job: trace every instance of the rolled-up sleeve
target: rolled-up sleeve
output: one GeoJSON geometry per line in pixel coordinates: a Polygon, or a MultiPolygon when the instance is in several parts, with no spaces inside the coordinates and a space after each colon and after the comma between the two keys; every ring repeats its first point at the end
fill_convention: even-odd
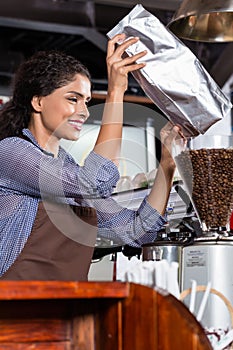
{"type": "Polygon", "coordinates": [[[59,155],[56,159],[50,154],[45,153],[37,146],[23,139],[15,137],[5,139],[0,142],[0,147],[1,167],[0,172],[1,176],[0,181],[1,186],[6,190],[8,189],[17,193],[22,193],[26,195],[45,198],[49,197],[56,198],[105,198],[110,196],[119,178],[119,173],[117,167],[112,161],[101,156],[92,151],[87,157],[83,166],[79,166],[72,157],[65,150],[61,148],[59,155]]]}
{"type": "Polygon", "coordinates": [[[141,235],[137,238],[135,243],[139,245],[140,246],[144,244],[152,242],[156,239],[157,235],[157,233],[163,226],[166,223],[167,219],[166,215],[162,216],[156,209],[152,208],[147,200],[147,196],[143,201],[141,205],[139,210],[142,227],[144,234],[141,235]]]}
{"type": "Polygon", "coordinates": [[[118,169],[115,164],[111,161],[92,151],[88,156],[84,162],[84,166],[79,168],[79,185],[83,193],[87,193],[91,197],[97,197],[106,198],[111,195],[116,184],[119,179],[119,173],[118,169]]]}
{"type": "Polygon", "coordinates": [[[156,239],[158,231],[161,229],[166,222],[166,215],[162,216],[157,210],[151,207],[146,196],[137,210],[130,209],[120,206],[112,197],[104,200],[102,199],[92,201],[92,206],[96,207],[98,219],[98,230],[99,236],[111,240],[116,243],[122,245],[127,244],[138,248],[144,244],[152,242],[156,239]]]}

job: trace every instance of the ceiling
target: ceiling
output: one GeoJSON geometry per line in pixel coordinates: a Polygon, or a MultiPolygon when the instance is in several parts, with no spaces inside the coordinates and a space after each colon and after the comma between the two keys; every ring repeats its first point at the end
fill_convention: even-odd
{"type": "MultiPolygon", "coordinates": [[[[138,2],[131,0],[93,0],[89,1],[71,0],[8,0],[0,2],[0,83],[1,89],[9,89],[9,83],[19,63],[36,51],[55,49],[62,50],[77,57],[88,66],[95,84],[106,84],[105,50],[107,41],[106,33],[113,28],[138,2]]],[[[233,43],[205,43],[185,41],[186,45],[190,48],[221,87],[226,83],[233,73],[233,62],[232,57],[233,43]]],[[[167,24],[180,4],[179,0],[146,0],[140,2],[145,8],[159,18],[163,24],[167,24]]],[[[131,77],[130,84],[134,93],[135,81],[131,77]]]]}

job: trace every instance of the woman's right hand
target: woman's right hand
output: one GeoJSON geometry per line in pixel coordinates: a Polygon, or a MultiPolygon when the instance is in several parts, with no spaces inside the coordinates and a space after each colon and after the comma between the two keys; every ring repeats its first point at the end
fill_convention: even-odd
{"type": "Polygon", "coordinates": [[[108,85],[108,92],[104,109],[100,131],[94,148],[95,152],[113,161],[118,167],[120,155],[122,135],[123,117],[123,102],[124,94],[128,86],[128,73],[132,72],[145,66],[145,63],[138,63],[135,61],[146,55],[145,51],[139,53],[131,57],[123,57],[126,48],[140,40],[137,38],[131,38],[125,41],[125,34],[118,34],[111,39],[108,44],[107,55],[108,85]],[[123,44],[118,45],[119,41],[123,44]]]}
{"type": "Polygon", "coordinates": [[[106,62],[107,62],[108,80],[108,95],[111,96],[112,94],[120,98],[123,96],[128,87],[128,73],[143,68],[146,64],[143,62],[139,63],[135,62],[146,55],[147,51],[143,51],[131,57],[124,57],[123,55],[126,49],[131,45],[137,42],[140,38],[135,37],[125,40],[126,38],[125,34],[116,34],[113,38],[109,40],[108,44],[106,62]],[[123,42],[120,45],[119,42],[123,42]]]}

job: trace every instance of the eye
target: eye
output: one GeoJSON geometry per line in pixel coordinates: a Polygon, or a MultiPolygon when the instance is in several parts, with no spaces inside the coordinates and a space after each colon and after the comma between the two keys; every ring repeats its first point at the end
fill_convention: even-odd
{"type": "Polygon", "coordinates": [[[69,97],[68,100],[74,103],[77,103],[77,97],[69,97]]]}

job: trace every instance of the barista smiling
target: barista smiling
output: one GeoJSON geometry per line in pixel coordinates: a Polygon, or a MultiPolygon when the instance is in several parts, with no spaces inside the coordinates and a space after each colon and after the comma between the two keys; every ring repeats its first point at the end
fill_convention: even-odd
{"type": "Polygon", "coordinates": [[[86,280],[94,248],[96,235],[110,239],[121,245],[127,244],[137,247],[154,240],[158,232],[166,221],[165,211],[175,168],[175,164],[170,152],[172,143],[180,129],[176,126],[167,125],[161,130],[162,152],[160,163],[154,183],[150,193],[143,201],[137,210],[129,210],[118,205],[110,196],[119,178],[118,165],[121,143],[123,119],[123,98],[128,85],[128,74],[144,67],[145,63],[136,63],[146,55],[145,50],[131,57],[124,57],[123,53],[127,47],[137,42],[138,38],[134,38],[124,41],[125,35],[121,33],[108,41],[107,56],[108,88],[100,131],[95,146],[81,167],[59,144],[60,139],[77,140],[83,124],[89,116],[87,105],[91,97],[91,80],[89,70],[74,57],[55,51],[37,53],[20,66],[15,76],[12,99],[5,105],[0,114],[0,208],[1,212],[0,223],[0,245],[1,249],[0,266],[0,279],[27,280],[86,280]],[[84,220],[74,220],[75,213],[84,220]],[[50,213],[55,213],[52,221],[50,213]],[[87,223],[84,230],[82,222],[87,223]]]}
{"type": "Polygon", "coordinates": [[[50,94],[46,96],[33,96],[32,101],[32,105],[35,112],[30,121],[28,127],[37,140],[41,147],[52,153],[56,156],[58,155],[59,146],[59,142],[61,138],[74,141],[78,139],[84,122],[88,119],[89,114],[87,105],[91,98],[91,84],[88,77],[80,73],[75,75],[74,79],[70,83],[55,90],[50,94]]]}

